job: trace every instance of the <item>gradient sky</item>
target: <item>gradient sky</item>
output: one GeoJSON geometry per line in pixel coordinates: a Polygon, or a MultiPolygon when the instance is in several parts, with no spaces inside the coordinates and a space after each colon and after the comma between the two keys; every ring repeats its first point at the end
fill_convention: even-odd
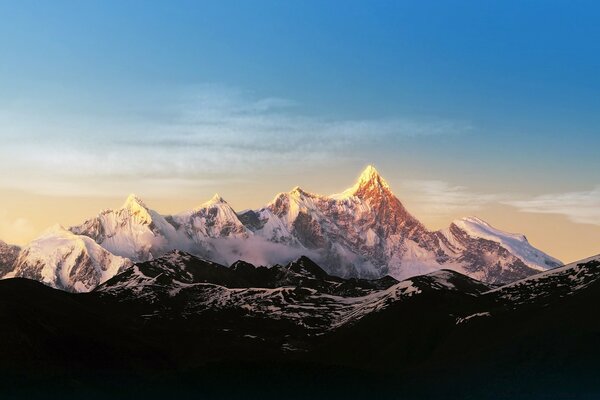
{"type": "Polygon", "coordinates": [[[197,205],[218,192],[238,210],[260,206],[296,185],[318,193],[335,193],[350,185],[364,166],[373,162],[408,208],[431,229],[443,228],[454,218],[474,213],[501,229],[525,233],[533,244],[566,262],[600,253],[600,5],[594,1],[378,1],[47,1],[0,1],[0,239],[23,244],[54,223],[75,224],[105,208],[118,207],[132,191],[161,213],[172,213],[197,205]]]}

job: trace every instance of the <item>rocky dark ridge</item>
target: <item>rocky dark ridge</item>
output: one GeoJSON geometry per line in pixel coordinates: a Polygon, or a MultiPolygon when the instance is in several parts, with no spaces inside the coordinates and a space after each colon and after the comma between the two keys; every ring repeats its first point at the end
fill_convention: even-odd
{"type": "Polygon", "coordinates": [[[230,268],[177,251],[151,261],[134,265],[87,294],[74,294],[51,289],[34,281],[18,278],[0,281],[0,344],[0,381],[21,395],[33,387],[68,388],[63,397],[83,391],[102,397],[113,393],[115,381],[124,387],[139,388],[148,399],[175,393],[225,397],[254,396],[271,397],[265,387],[274,388],[274,399],[292,388],[299,399],[307,395],[352,398],[365,396],[364,387],[384,398],[421,398],[442,395],[446,398],[493,398],[520,397],[535,393],[545,398],[559,398],[567,392],[571,398],[600,389],[597,385],[600,325],[593,306],[600,300],[600,256],[595,257],[500,287],[492,287],[455,272],[444,270],[398,282],[390,277],[372,281],[332,277],[306,256],[286,265],[267,268],[236,261],[230,268]],[[239,392],[225,382],[235,381],[239,392]]]}

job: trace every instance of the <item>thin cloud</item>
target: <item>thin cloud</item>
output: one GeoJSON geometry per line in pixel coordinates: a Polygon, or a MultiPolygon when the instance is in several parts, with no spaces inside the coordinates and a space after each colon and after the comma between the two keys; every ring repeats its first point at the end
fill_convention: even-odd
{"type": "Polygon", "coordinates": [[[309,165],[317,168],[341,162],[367,150],[390,147],[407,138],[428,135],[457,135],[469,130],[468,124],[441,120],[414,120],[399,118],[369,119],[330,119],[304,114],[294,101],[271,97],[254,99],[239,91],[203,85],[194,95],[184,96],[173,104],[158,106],[154,117],[146,118],[153,110],[146,110],[135,118],[107,120],[91,116],[69,116],[28,119],[27,113],[1,113],[0,120],[7,129],[0,133],[4,140],[0,153],[0,168],[10,172],[0,177],[0,186],[52,194],[97,195],[122,195],[118,184],[112,189],[111,182],[173,180],[164,190],[178,190],[177,182],[188,181],[196,177],[233,176],[239,179],[254,174],[282,173],[296,171],[309,165]]]}
{"type": "Polygon", "coordinates": [[[541,195],[530,199],[507,201],[503,203],[515,207],[521,212],[551,214],[557,214],[566,216],[570,221],[581,224],[585,224],[600,225],[600,186],[588,191],[583,191],[541,195]]]}
{"type": "Polygon", "coordinates": [[[29,220],[20,217],[14,218],[9,217],[6,211],[0,210],[0,240],[4,238],[18,238],[16,239],[28,238],[34,234],[35,230],[33,226],[29,220]]]}
{"type": "Polygon", "coordinates": [[[479,210],[485,206],[498,202],[507,197],[505,194],[488,194],[475,192],[464,186],[453,185],[447,182],[435,180],[412,180],[403,182],[403,188],[408,193],[412,193],[411,197],[414,201],[416,205],[430,215],[441,216],[451,215],[459,211],[474,211],[479,210]]]}

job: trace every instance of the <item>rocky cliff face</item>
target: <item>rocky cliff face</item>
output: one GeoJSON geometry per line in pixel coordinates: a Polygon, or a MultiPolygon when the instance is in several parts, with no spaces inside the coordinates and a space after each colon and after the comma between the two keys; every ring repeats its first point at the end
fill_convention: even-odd
{"type": "Polygon", "coordinates": [[[0,278],[12,270],[19,253],[20,247],[14,245],[10,245],[0,240],[0,278]]]}

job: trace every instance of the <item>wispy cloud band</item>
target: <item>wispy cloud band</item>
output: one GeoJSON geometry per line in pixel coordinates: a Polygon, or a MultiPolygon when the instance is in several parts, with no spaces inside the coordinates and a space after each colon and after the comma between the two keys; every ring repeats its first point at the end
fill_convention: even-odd
{"type": "Polygon", "coordinates": [[[580,191],[552,194],[547,194],[534,197],[529,199],[505,201],[504,204],[510,205],[518,209],[523,212],[534,213],[556,214],[563,215],[573,222],[583,224],[587,224],[600,225],[600,187],[596,187],[588,191],[580,191]]]}
{"type": "Polygon", "coordinates": [[[176,190],[178,183],[195,179],[199,184],[216,179],[225,182],[246,177],[250,174],[279,173],[343,162],[344,158],[368,150],[377,153],[378,148],[388,148],[407,138],[428,135],[447,135],[460,134],[470,129],[469,124],[439,120],[416,120],[394,117],[379,119],[354,119],[332,118],[303,114],[295,101],[271,97],[254,99],[237,90],[225,89],[209,85],[196,88],[195,94],[183,96],[177,101],[148,110],[131,118],[106,120],[93,115],[65,116],[63,121],[55,115],[47,120],[39,117],[29,120],[26,112],[14,113],[0,112],[1,131],[0,168],[11,173],[0,175],[0,186],[12,187],[49,194],[83,194],[87,195],[110,194],[122,195],[119,183],[161,179],[167,185],[163,190],[176,190]]]}
{"type": "Polygon", "coordinates": [[[433,180],[409,180],[402,183],[403,191],[409,195],[417,207],[428,215],[438,217],[451,215],[460,212],[471,212],[476,211],[509,197],[504,194],[489,194],[476,192],[465,186],[453,185],[445,181],[433,180]]]}

